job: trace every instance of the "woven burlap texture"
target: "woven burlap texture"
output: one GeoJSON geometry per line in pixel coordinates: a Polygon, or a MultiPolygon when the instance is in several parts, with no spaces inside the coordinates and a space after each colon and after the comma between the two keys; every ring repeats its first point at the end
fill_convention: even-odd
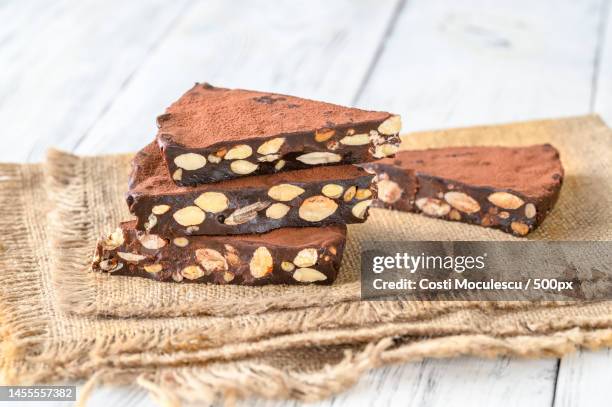
{"type": "MultiPolygon", "coordinates": [[[[462,354],[543,356],[560,355],[579,346],[597,347],[612,344],[612,305],[607,302],[561,306],[523,303],[478,303],[358,302],[356,271],[344,268],[340,280],[332,287],[291,288],[294,302],[312,295],[320,300],[319,305],[308,301],[292,304],[283,288],[256,289],[188,285],[188,290],[174,284],[158,284],[147,280],[103,276],[86,272],[94,239],[126,215],[122,196],[126,173],[127,157],[76,157],[53,151],[46,169],[39,165],[1,165],[0,170],[0,203],[5,209],[0,215],[0,227],[5,237],[0,248],[0,264],[5,280],[0,289],[0,321],[2,328],[2,362],[4,381],[26,383],[93,377],[105,382],[127,382],[136,380],[166,402],[177,397],[207,401],[220,394],[236,398],[255,394],[267,397],[315,399],[334,394],[352,384],[364,370],[385,363],[462,354]],[[223,305],[230,308],[243,304],[245,314],[232,316],[236,311],[219,311],[223,305]],[[98,318],[95,314],[126,316],[142,315],[138,318],[98,318]],[[172,317],[184,311],[194,316],[172,317]],[[195,316],[200,313],[219,313],[215,316],[195,316]]],[[[611,132],[595,117],[580,118],[417,134],[407,137],[406,144],[413,148],[450,144],[491,144],[520,145],[549,142],[560,148],[568,176],[558,205],[542,228],[530,238],[608,240],[612,229],[606,211],[611,202],[611,132]]],[[[383,211],[374,211],[370,222],[351,228],[351,245],[358,247],[359,239],[409,238],[414,239],[496,240],[512,238],[492,230],[383,211]]],[[[346,260],[349,265],[356,252],[348,251],[346,260]]]]}

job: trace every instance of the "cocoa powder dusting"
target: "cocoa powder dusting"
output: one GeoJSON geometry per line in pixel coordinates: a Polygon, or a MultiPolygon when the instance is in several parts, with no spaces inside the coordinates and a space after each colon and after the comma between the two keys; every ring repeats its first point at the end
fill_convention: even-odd
{"type": "Polygon", "coordinates": [[[313,131],[320,128],[356,124],[367,122],[381,122],[391,116],[385,112],[368,111],[285,95],[238,89],[217,88],[207,84],[197,84],[170,106],[158,119],[159,135],[164,134],[163,143],[182,145],[187,148],[203,148],[222,141],[232,142],[249,139],[301,132],[313,131]]]}
{"type": "Polygon", "coordinates": [[[403,151],[397,154],[395,158],[385,159],[380,163],[396,165],[408,169],[412,169],[419,173],[452,180],[469,185],[499,189],[509,189],[533,198],[546,196],[560,184],[564,173],[558,151],[552,146],[548,144],[523,147],[462,147],[444,148],[414,151],[403,151]]]}

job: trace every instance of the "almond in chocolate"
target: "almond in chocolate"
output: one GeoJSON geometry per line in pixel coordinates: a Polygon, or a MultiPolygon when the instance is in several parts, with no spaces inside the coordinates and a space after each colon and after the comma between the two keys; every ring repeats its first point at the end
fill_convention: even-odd
{"type": "Polygon", "coordinates": [[[122,223],[115,232],[99,240],[94,258],[93,270],[117,275],[143,277],[161,281],[171,281],[183,283],[206,283],[248,285],[283,284],[302,284],[306,283],[331,284],[335,279],[340,266],[346,239],[346,225],[337,225],[318,228],[286,228],[259,235],[219,236],[199,236],[167,238],[138,231],[134,221],[122,223]]]}
{"type": "Polygon", "coordinates": [[[177,185],[192,186],[236,178],[248,175],[260,175],[309,168],[313,166],[362,163],[393,155],[399,146],[400,117],[389,113],[361,110],[286,95],[238,89],[217,88],[207,84],[197,84],[157,118],[159,130],[156,140],[162,150],[169,173],[177,185]]]}
{"type": "Polygon", "coordinates": [[[555,204],[562,184],[564,172],[557,150],[549,144],[524,147],[461,147],[399,152],[394,159],[386,159],[363,166],[376,174],[375,181],[378,197],[373,206],[412,212],[418,212],[432,217],[463,222],[496,228],[520,236],[527,235],[542,223],[555,204]]]}
{"type": "Polygon", "coordinates": [[[165,236],[192,235],[227,235],[264,232],[281,227],[297,227],[320,226],[332,224],[360,223],[366,221],[368,208],[374,197],[371,188],[372,175],[361,168],[351,165],[327,167],[317,167],[301,170],[237,179],[194,187],[179,187],[171,181],[167,169],[155,144],[151,144],[135,156],[127,198],[129,209],[138,218],[137,229],[165,236]]]}

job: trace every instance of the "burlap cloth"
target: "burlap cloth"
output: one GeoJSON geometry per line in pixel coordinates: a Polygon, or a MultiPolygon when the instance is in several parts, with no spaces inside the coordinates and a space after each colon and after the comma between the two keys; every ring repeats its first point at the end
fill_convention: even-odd
{"type": "MultiPolygon", "coordinates": [[[[0,287],[1,361],[3,380],[11,384],[91,378],[90,384],[139,382],[162,401],[171,403],[180,399],[209,401],[221,395],[230,399],[255,395],[276,398],[318,399],[339,392],[354,383],[364,371],[381,364],[431,357],[448,357],[463,354],[487,355],[558,356],[581,346],[596,347],[612,344],[612,302],[561,304],[454,302],[359,302],[358,257],[360,242],[366,239],[481,240],[510,240],[515,238],[494,230],[374,209],[367,223],[349,227],[350,240],[339,280],[332,287],[232,287],[162,284],[147,280],[87,273],[89,258],[97,237],[128,217],[123,199],[129,156],[78,157],[53,150],[46,165],[0,165],[0,232],[0,268],[4,278],[0,287]]],[[[523,145],[550,142],[560,149],[566,172],[566,180],[557,207],[531,239],[574,240],[609,240],[612,235],[612,222],[607,214],[612,202],[612,132],[596,116],[414,134],[405,138],[405,148],[420,148],[449,145],[523,145]]]]}

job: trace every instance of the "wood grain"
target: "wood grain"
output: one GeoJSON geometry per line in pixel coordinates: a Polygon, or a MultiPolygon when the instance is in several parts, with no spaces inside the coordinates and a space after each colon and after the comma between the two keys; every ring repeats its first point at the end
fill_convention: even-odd
{"type": "Polygon", "coordinates": [[[364,107],[382,106],[403,115],[406,130],[425,129],[581,114],[589,112],[594,57],[596,48],[601,0],[572,1],[564,0],[493,2],[482,0],[443,1],[439,0],[415,0],[407,3],[391,36],[386,43],[382,57],[358,104],[364,107]]]}
{"type": "MultiPolygon", "coordinates": [[[[489,406],[493,405],[531,407],[551,406],[554,392],[555,365],[542,360],[522,360],[517,363],[506,358],[501,358],[491,361],[491,368],[475,358],[460,358],[449,360],[426,360],[422,363],[413,365],[416,369],[407,369],[403,366],[388,366],[374,370],[365,375],[353,389],[330,399],[307,405],[315,407],[356,406],[368,406],[445,407],[450,405],[473,406],[489,406]],[[511,363],[514,368],[508,368],[511,363]],[[520,369],[515,368],[520,364],[520,369]]],[[[238,407],[278,407],[288,405],[284,403],[261,400],[249,400],[238,403],[238,407]]],[[[293,406],[304,406],[299,403],[288,403],[293,406]]]]}
{"type": "Polygon", "coordinates": [[[0,120],[3,124],[2,137],[3,147],[0,151],[0,161],[41,161],[48,147],[71,148],[71,140],[87,131],[102,111],[110,104],[142,62],[187,4],[186,0],[173,1],[151,0],[144,8],[142,3],[114,0],[102,2],[87,0],[78,2],[70,1],[50,2],[28,1],[3,2],[0,10],[1,28],[0,64],[2,71],[0,85],[0,120]]]}
{"type": "Polygon", "coordinates": [[[609,348],[595,352],[580,351],[575,354],[569,355],[562,359],[557,381],[557,388],[554,407],[593,406],[609,406],[612,395],[610,383],[610,374],[612,362],[612,352],[609,348]]]}
{"type": "Polygon", "coordinates": [[[452,360],[426,360],[414,369],[406,369],[402,366],[393,366],[385,367],[369,373],[355,389],[331,400],[313,405],[317,406],[392,405],[416,407],[424,406],[443,407],[451,405],[480,406],[502,405],[507,406],[548,406],[552,403],[554,370],[545,360],[521,361],[517,362],[502,358],[483,364],[481,360],[474,358],[461,358],[452,360]]]}
{"type": "Polygon", "coordinates": [[[601,10],[601,19],[599,27],[599,35],[598,54],[594,62],[597,69],[598,69],[593,78],[593,110],[601,115],[608,125],[612,127],[612,0],[607,0],[601,10]]]}

